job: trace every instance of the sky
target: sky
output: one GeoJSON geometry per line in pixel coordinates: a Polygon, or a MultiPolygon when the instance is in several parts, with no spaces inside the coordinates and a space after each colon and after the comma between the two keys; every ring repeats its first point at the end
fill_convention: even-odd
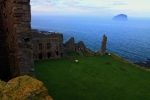
{"type": "Polygon", "coordinates": [[[34,17],[34,15],[43,16],[57,16],[55,15],[62,16],[96,16],[107,17],[114,16],[118,14],[125,14],[131,17],[148,18],[150,18],[150,0],[32,0],[30,1],[31,7],[31,13],[34,17]]]}

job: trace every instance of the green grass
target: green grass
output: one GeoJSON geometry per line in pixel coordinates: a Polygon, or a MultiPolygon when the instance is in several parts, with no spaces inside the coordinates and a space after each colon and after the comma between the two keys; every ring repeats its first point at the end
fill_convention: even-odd
{"type": "Polygon", "coordinates": [[[91,56],[86,52],[82,51],[83,55],[86,57],[87,56],[91,56]]]}
{"type": "Polygon", "coordinates": [[[68,52],[67,55],[69,56],[71,56],[78,57],[76,56],[80,57],[74,52],[68,52]]]}
{"type": "Polygon", "coordinates": [[[141,69],[133,66],[130,64],[126,64],[107,55],[103,56],[85,57],[80,57],[78,56],[74,53],[69,53],[69,56],[73,56],[76,58],[75,59],[64,59],[66,58],[60,59],[54,59],[39,61],[35,61],[35,70],[36,78],[43,82],[44,84],[48,89],[49,95],[51,95],[54,100],[150,100],[150,72],[141,69]],[[126,71],[120,70],[120,66],[127,70],[126,71]],[[73,62],[76,59],[80,60],[79,61],[78,63],[73,62]],[[105,62],[109,62],[112,64],[110,65],[105,62]]]}

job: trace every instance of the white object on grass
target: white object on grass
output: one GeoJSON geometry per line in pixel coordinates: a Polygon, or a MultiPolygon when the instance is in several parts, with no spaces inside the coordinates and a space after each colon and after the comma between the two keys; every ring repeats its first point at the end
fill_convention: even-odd
{"type": "Polygon", "coordinates": [[[78,63],[78,60],[75,60],[76,63],[78,63]]]}

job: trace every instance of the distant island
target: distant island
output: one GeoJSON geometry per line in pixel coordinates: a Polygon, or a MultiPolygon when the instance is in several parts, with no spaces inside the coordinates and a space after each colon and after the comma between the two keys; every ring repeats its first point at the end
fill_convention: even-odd
{"type": "Polygon", "coordinates": [[[123,14],[120,14],[115,16],[114,15],[113,20],[125,21],[129,19],[128,18],[127,15],[123,14]]]}

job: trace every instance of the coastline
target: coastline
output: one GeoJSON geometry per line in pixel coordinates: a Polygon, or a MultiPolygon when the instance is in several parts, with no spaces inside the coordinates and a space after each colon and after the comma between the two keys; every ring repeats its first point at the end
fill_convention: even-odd
{"type": "Polygon", "coordinates": [[[138,65],[142,67],[144,67],[148,69],[150,69],[150,59],[146,59],[148,60],[144,63],[142,62],[133,63],[137,65],[138,65]]]}
{"type": "Polygon", "coordinates": [[[140,63],[133,63],[129,61],[122,58],[116,54],[111,54],[111,56],[118,60],[119,60],[125,63],[130,64],[134,66],[142,69],[146,71],[150,72],[150,66],[149,68],[146,66],[150,65],[150,60],[146,63],[138,62],[140,63]]]}
{"type": "Polygon", "coordinates": [[[125,59],[126,59],[134,63],[139,62],[145,62],[149,57],[150,59],[150,55],[149,51],[150,47],[148,46],[150,41],[149,40],[149,25],[150,25],[148,20],[136,19],[137,20],[130,19],[127,21],[112,21],[112,17],[110,20],[106,19],[102,20],[102,19],[98,17],[94,19],[89,19],[89,20],[81,18],[71,17],[62,17],[64,18],[56,17],[47,17],[40,20],[37,18],[32,20],[32,28],[38,29],[45,30],[62,33],[64,36],[64,43],[68,41],[72,35],[75,39],[76,44],[79,40],[80,40],[84,41],[85,45],[89,48],[94,51],[98,51],[102,37],[100,37],[104,34],[108,36],[106,37],[109,37],[107,47],[107,52],[112,52],[117,54],[125,59]],[[60,20],[55,20],[58,19],[60,20]]]}

